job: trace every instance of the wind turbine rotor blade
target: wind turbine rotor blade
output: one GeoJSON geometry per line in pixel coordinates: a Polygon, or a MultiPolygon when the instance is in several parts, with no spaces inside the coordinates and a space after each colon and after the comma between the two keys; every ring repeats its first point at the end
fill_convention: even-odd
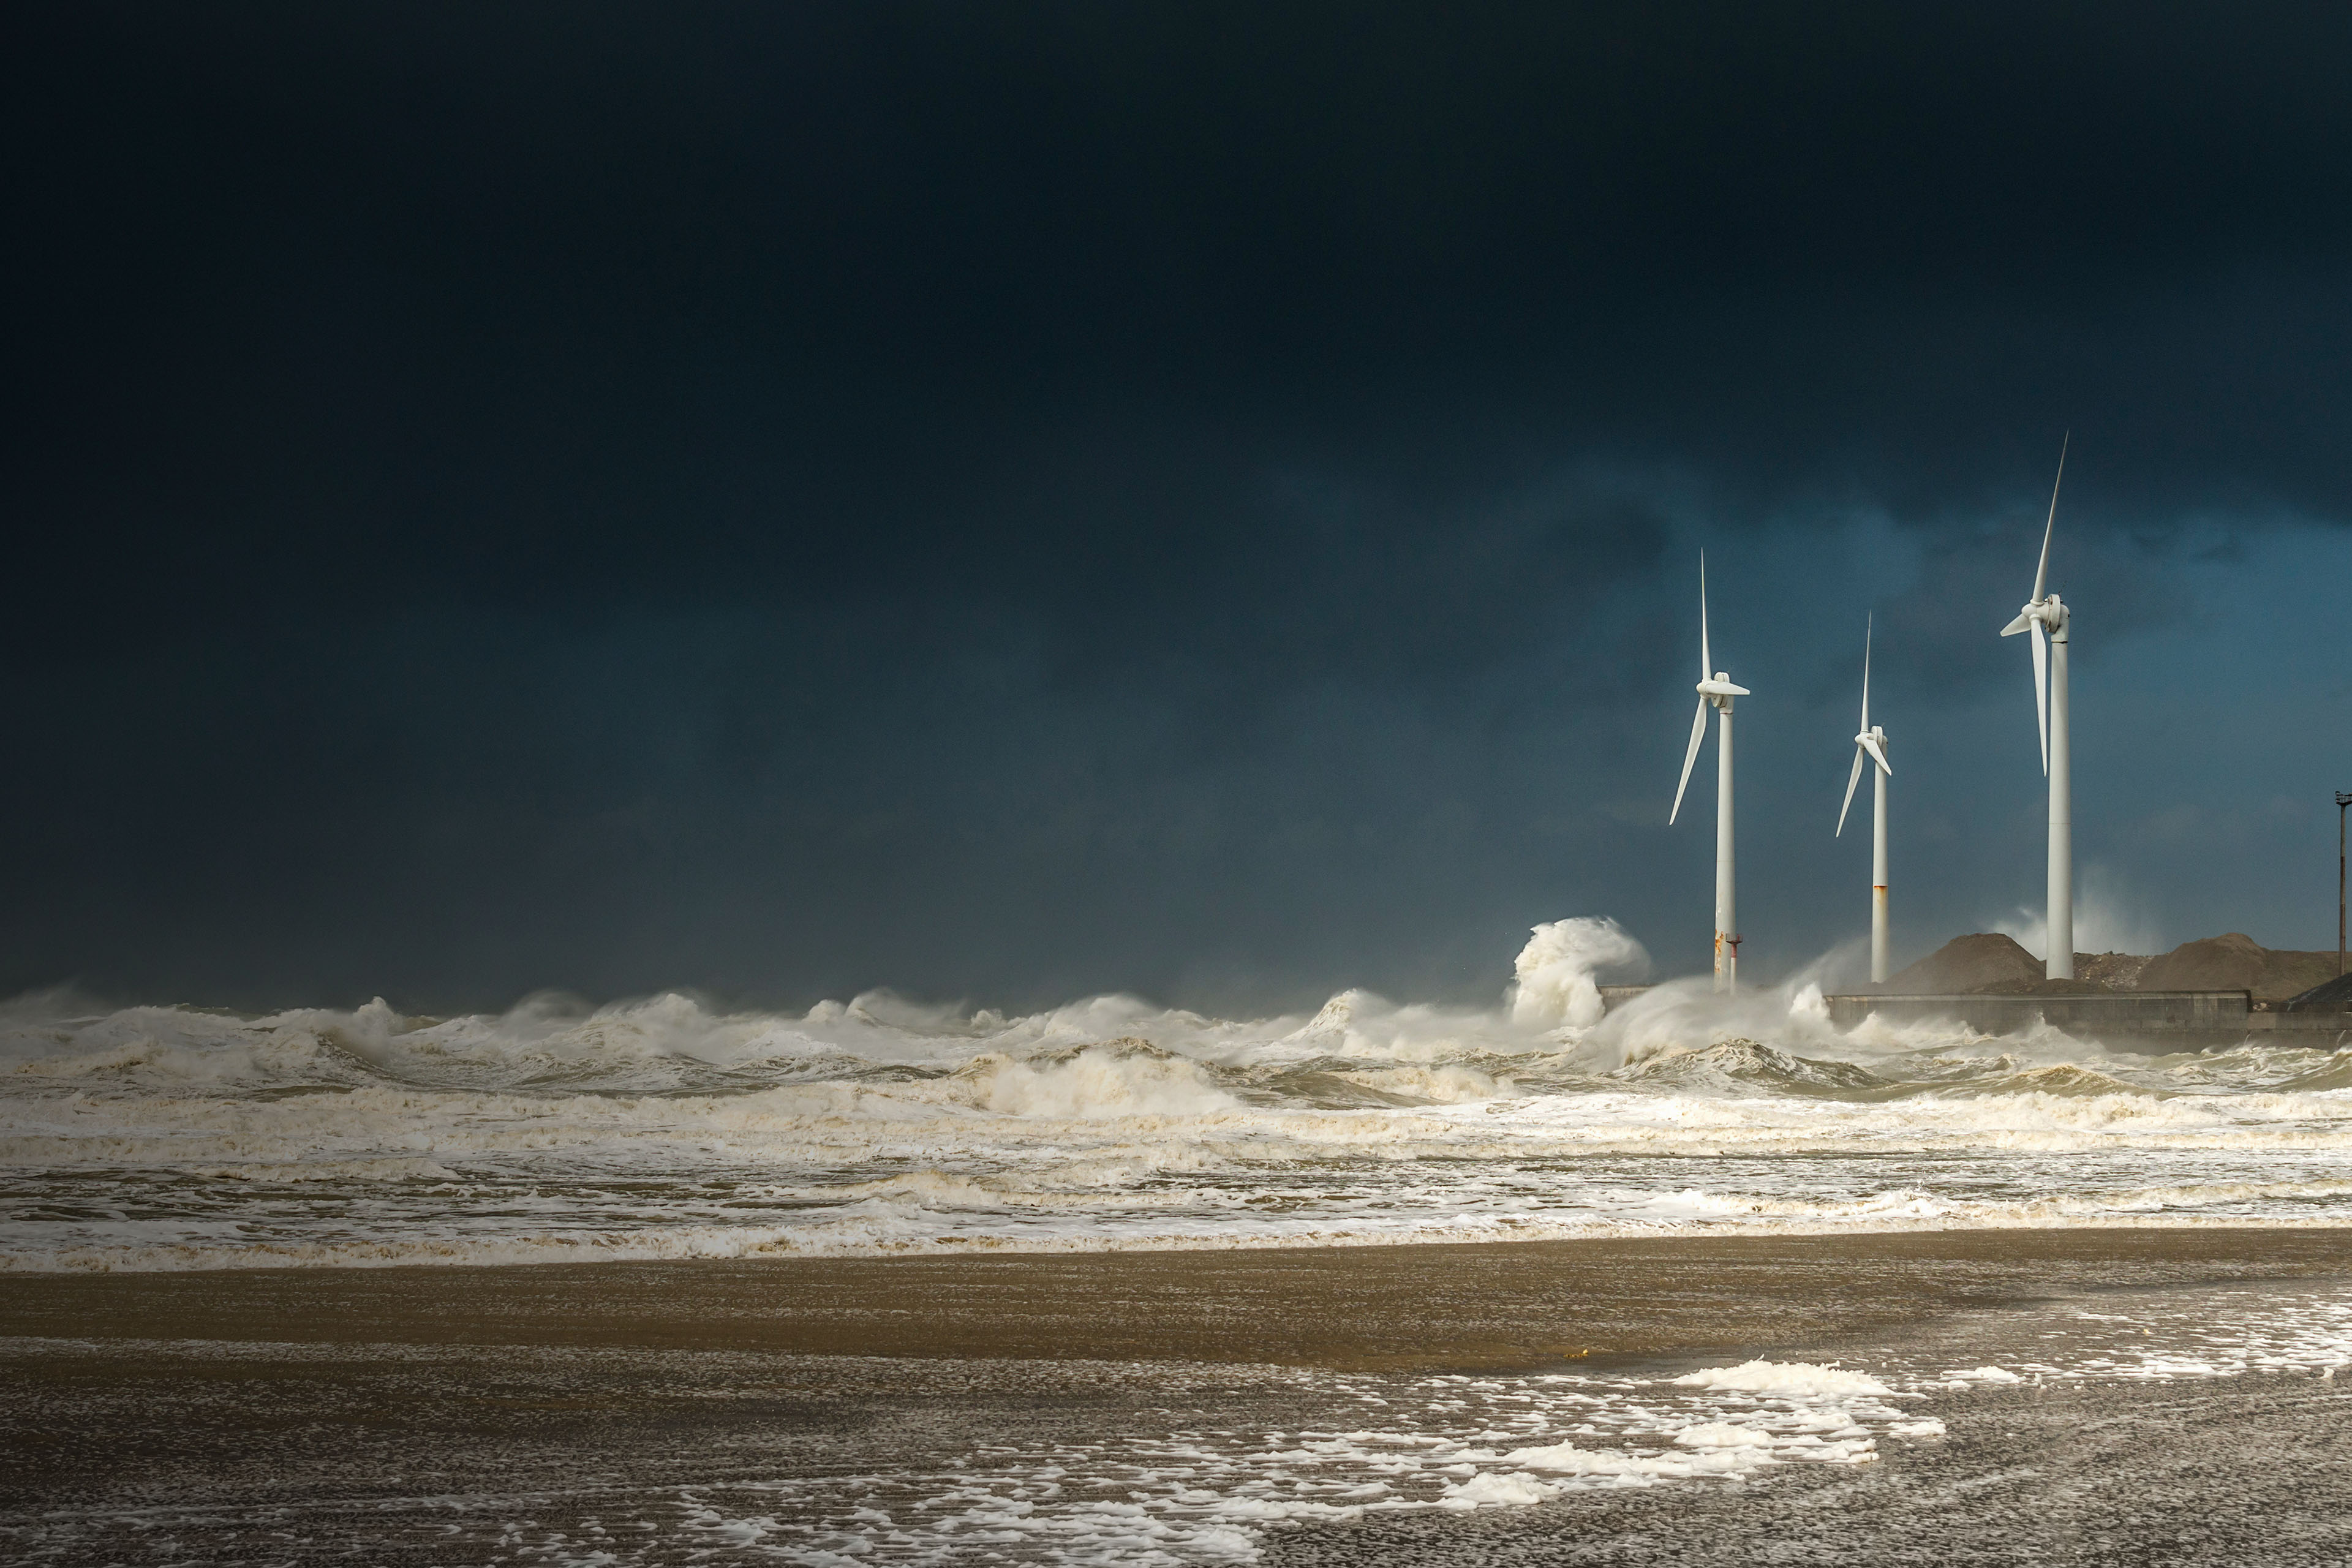
{"type": "Polygon", "coordinates": [[[1872,623],[1866,620],[1865,661],[1859,730],[1866,733],[1870,729],[1868,710],[1872,630],[1872,623]]]}
{"type": "MultiPolygon", "coordinates": [[[[1875,736],[1866,734],[1860,740],[1858,751],[1866,750],[1881,770],[1891,777],[1894,773],[1875,736]]],[[[1861,758],[1857,755],[1857,769],[1861,758]]]]}
{"type": "Polygon", "coordinates": [[[1701,570],[1702,652],[1702,667],[1699,679],[1704,682],[1710,679],[1714,672],[1708,634],[1705,564],[1703,549],[1700,563],[1701,570]]]}
{"type": "Polygon", "coordinates": [[[2021,613],[2004,627],[2000,635],[2006,637],[2019,635],[2026,631],[2033,623],[2032,618],[2029,614],[2021,613]]]}
{"type": "Polygon", "coordinates": [[[2037,714],[2043,771],[2047,775],[2049,764],[2048,671],[2048,651],[2047,636],[2042,622],[2037,618],[2032,624],[2034,689],[2037,704],[2037,714]]]}
{"type": "Polygon", "coordinates": [[[2063,482],[2063,463],[2071,439],[2071,429],[2062,441],[2062,455],[2053,486],[2053,495],[2032,597],[2033,602],[2038,603],[2044,597],[2047,568],[2052,533],[2054,529],[2054,511],[2060,486],[2063,482]]]}
{"type": "Polygon", "coordinates": [[[1673,825],[1678,816],[1680,803],[1683,798],[1696,759],[1704,741],[1708,703],[1703,696],[1698,704],[1673,809],[1670,813],[1669,826],[1673,825]]]}
{"type": "Polygon", "coordinates": [[[1841,811],[1836,833],[1832,836],[1842,837],[1843,826],[1850,809],[1862,771],[1864,759],[1862,747],[1858,745],[1841,811]]]}

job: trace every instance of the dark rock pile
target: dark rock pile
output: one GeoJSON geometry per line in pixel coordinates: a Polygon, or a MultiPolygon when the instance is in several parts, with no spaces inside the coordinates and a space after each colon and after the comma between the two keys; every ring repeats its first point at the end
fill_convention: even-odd
{"type": "Polygon", "coordinates": [[[2256,1003],[2286,1005],[2297,1010],[2352,1009],[2352,988],[2339,994],[2329,984],[2336,979],[2336,952],[2264,949],[2243,933],[2233,932],[2182,944],[2165,955],[2150,956],[2119,953],[2075,954],[2075,980],[2047,981],[2043,962],[2004,933],[1979,933],[1959,937],[1895,975],[1883,989],[1896,994],[2081,994],[2109,991],[2249,991],[2256,1003]]]}
{"type": "Polygon", "coordinates": [[[2142,973],[2157,960],[2152,956],[2112,952],[2094,954],[2077,952],[2075,967],[2076,978],[2112,990],[2128,990],[2138,988],[2142,973]]]}
{"type": "Polygon", "coordinates": [[[2284,1001],[2335,977],[2336,953],[2267,950],[2243,933],[2234,932],[2186,943],[2149,963],[2138,978],[2137,990],[2194,990],[2246,989],[2259,1001],[2284,1001]]]}

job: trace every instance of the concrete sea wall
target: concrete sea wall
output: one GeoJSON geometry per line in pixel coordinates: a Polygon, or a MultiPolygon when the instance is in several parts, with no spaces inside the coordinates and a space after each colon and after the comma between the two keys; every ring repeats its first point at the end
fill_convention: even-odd
{"type": "Polygon", "coordinates": [[[1825,997],[1832,1024],[1849,1029],[1873,1015],[1890,1021],[1948,1019],[1991,1036],[2015,1034],[2042,1022],[2074,1037],[2116,1045],[2184,1048],[2232,1045],[2250,1039],[2331,1049],[2352,1041],[2352,1016],[2257,1011],[2247,990],[2200,990],[2066,995],[2002,994],[1843,994],[1825,997]]]}
{"type": "MultiPolygon", "coordinates": [[[[1968,993],[1913,994],[1862,994],[1825,996],[1832,1024],[1848,1031],[1874,1015],[1894,1023],[1945,1019],[1991,1036],[2013,1035],[2044,1023],[2077,1037],[2128,1047],[2179,1050],[2231,1046],[2249,1040],[2326,1049],[2352,1047],[2352,1014],[2284,1013],[2256,1005],[2249,990],[2234,989],[2049,995],[1968,993]]],[[[1601,986],[1605,1005],[1613,1011],[1650,988],[1646,986],[1601,986]]]]}

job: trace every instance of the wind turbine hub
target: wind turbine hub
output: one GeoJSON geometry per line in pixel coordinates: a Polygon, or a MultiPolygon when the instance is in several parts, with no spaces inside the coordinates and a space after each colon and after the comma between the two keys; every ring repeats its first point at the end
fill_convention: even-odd
{"type": "Polygon", "coordinates": [[[2022,606],[2017,618],[2002,635],[2010,635],[2039,626],[2052,638],[2063,638],[2071,617],[2068,608],[2054,592],[2022,606]]]}

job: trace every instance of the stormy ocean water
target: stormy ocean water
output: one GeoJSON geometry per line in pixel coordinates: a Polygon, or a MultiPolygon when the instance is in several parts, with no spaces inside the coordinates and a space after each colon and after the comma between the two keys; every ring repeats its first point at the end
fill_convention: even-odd
{"type": "Polygon", "coordinates": [[[0,1035],[0,1268],[110,1270],[1058,1249],[1233,1247],[1950,1226],[2340,1224],[2352,1217],[2352,1060],[2280,1047],[2147,1058],[2048,1033],[1995,1039],[1937,1025],[1837,1032],[1805,983],[1720,1005],[1699,982],[1664,985],[1602,1018],[1593,972],[1639,952],[1607,921],[1572,921],[1539,930],[1504,1008],[1452,1011],[1343,993],[1312,1016],[1228,1021],[1107,996],[1024,1017],[926,1008],[875,994],[789,1016],[719,1013],[677,994],[593,1010],[541,998],[499,1017],[405,1018],[383,1005],[249,1016],[165,1007],[71,1016],[40,996],[16,1002],[0,1035]]]}
{"type": "MultiPolygon", "coordinates": [[[[2257,1247],[2202,1273],[2102,1273],[2046,1238],[2080,1232],[2086,1259],[2113,1258],[2117,1231],[2330,1235],[2352,1222],[2352,1058],[2271,1047],[2149,1058],[2047,1033],[1994,1039],[1937,1024],[1835,1032],[1809,981],[1723,1003],[1692,982],[1660,985],[1604,1016],[1595,978],[1643,957],[1608,921],[1538,927],[1496,1009],[1444,1009],[1344,993],[1311,1016],[1227,1021],[1108,996],[1024,1017],[920,1006],[877,994],[791,1016],[722,1012],[677,994],[597,1009],[541,998],[498,1017],[404,1018],[384,1005],[252,1016],[161,1007],[89,1012],[41,995],[12,1004],[0,1047],[0,1282],[9,1281],[20,1505],[0,1511],[10,1556],[27,1562],[310,1561],[352,1551],[382,1562],[1108,1562],[1442,1560],[1566,1549],[1402,1524],[1510,1509],[1556,1522],[1587,1493],[1665,1490],[1715,1514],[1789,1478],[1953,1464],[1951,1442],[1981,1410],[2011,1437],[2064,1406],[2095,1425],[2147,1385],[2295,1378],[2328,1420],[2352,1346],[2352,1298],[2332,1253],[2265,1281],[2257,1247]],[[1224,1314],[1215,1354],[1066,1349],[1026,1359],[939,1342],[909,1354],[805,1354],[788,1344],[561,1342],[368,1329],[313,1334],[311,1309],[194,1323],[188,1297],[158,1296],[100,1332],[25,1292],[44,1281],[383,1280],[384,1299],[532,1275],[589,1301],[631,1265],[670,1268],[662,1287],[692,1317],[698,1269],[1276,1252],[1352,1258],[1348,1269],[1224,1314]],[[1278,1351],[1282,1315],[1316,1316],[1428,1243],[1791,1243],[2032,1231],[2045,1260],[1961,1314],[1829,1313],[1792,1338],[1738,1272],[1698,1268],[1703,1331],[1623,1335],[1664,1252],[1575,1290],[1577,1343],[1465,1358],[1434,1300],[1423,1357],[1278,1351]]],[[[1958,1266],[1925,1252],[1872,1265],[1916,1284],[1958,1266]]],[[[775,1275],[779,1300],[820,1278],[775,1275]]]]}

